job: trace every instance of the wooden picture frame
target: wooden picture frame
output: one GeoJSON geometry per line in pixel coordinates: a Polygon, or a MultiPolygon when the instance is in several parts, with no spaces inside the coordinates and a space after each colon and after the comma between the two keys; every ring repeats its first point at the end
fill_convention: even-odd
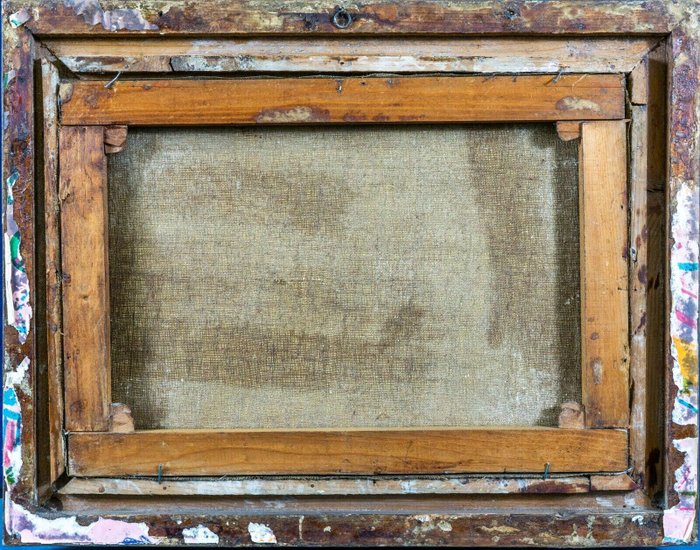
{"type": "Polygon", "coordinates": [[[149,0],[141,10],[38,1],[7,6],[3,23],[7,47],[4,57],[6,128],[3,173],[6,213],[6,354],[4,392],[6,540],[11,543],[253,543],[316,544],[649,545],[695,538],[697,423],[697,188],[698,180],[697,19],[666,3],[550,1],[508,4],[482,2],[458,8],[437,2],[396,6],[388,2],[343,9],[318,5],[313,12],[300,13],[241,2],[224,8],[206,1],[184,9],[149,0]],[[556,122],[561,139],[579,139],[582,295],[583,426],[533,429],[254,431],[132,431],[111,402],[106,233],[106,154],[122,148],[128,125],[347,123],[495,122],[507,120],[556,122]],[[260,71],[283,78],[241,78],[260,71]],[[484,508],[483,495],[503,495],[484,508]],[[250,99],[231,106],[230,94],[250,99]],[[281,475],[256,481],[247,475],[281,475]],[[225,475],[226,479],[186,478],[225,475]],[[290,74],[317,73],[309,79],[290,74]]]}
{"type": "Polygon", "coordinates": [[[310,123],[325,124],[372,121],[376,124],[505,121],[564,121],[576,118],[581,133],[580,162],[582,289],[582,324],[583,328],[582,379],[587,428],[624,428],[628,425],[627,290],[626,263],[620,252],[626,246],[626,132],[623,81],[615,75],[566,75],[553,84],[550,77],[441,77],[386,78],[123,81],[107,88],[99,81],[74,82],[61,91],[59,150],[62,246],[65,412],[69,476],[142,475],[169,475],[354,474],[537,473],[549,468],[551,472],[623,472],[627,466],[627,435],[625,429],[587,430],[572,428],[346,430],[258,431],[166,430],[110,433],[112,409],[109,339],[108,253],[105,133],[111,125],[270,124],[310,123]]]}

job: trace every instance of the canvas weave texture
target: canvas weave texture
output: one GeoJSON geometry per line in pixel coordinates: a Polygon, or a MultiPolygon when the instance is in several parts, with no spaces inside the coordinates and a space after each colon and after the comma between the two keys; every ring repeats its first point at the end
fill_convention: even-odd
{"type": "Polygon", "coordinates": [[[577,143],[559,141],[553,125],[442,125],[130,129],[126,150],[109,157],[109,240],[113,400],[131,406],[137,428],[298,428],[555,425],[561,402],[581,399],[577,143]]]}

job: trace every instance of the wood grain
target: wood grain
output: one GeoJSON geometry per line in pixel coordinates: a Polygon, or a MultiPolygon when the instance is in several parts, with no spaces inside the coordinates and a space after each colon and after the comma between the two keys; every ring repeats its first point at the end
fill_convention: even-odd
{"type": "Polygon", "coordinates": [[[61,113],[63,125],[147,125],[262,124],[427,122],[493,122],[620,119],[624,117],[624,90],[621,75],[565,75],[558,79],[548,76],[506,76],[486,78],[480,76],[442,77],[299,78],[224,80],[172,80],[116,81],[109,89],[100,81],[78,81],[64,85],[61,113]]]}
{"type": "Polygon", "coordinates": [[[590,477],[590,490],[594,492],[603,491],[618,491],[627,492],[637,490],[638,486],[633,479],[626,474],[619,475],[595,475],[590,477]]]}
{"type": "Polygon", "coordinates": [[[48,38],[42,43],[73,72],[85,74],[171,72],[176,73],[205,72],[224,73],[228,72],[251,73],[266,71],[356,73],[368,72],[403,73],[437,72],[498,73],[629,73],[657,42],[659,38],[567,38],[541,37],[536,40],[522,37],[416,38],[409,40],[386,37],[340,38],[284,38],[192,39],[167,37],[151,38],[126,38],[122,36],[74,40],[67,38],[48,38]]]}
{"type": "Polygon", "coordinates": [[[62,127],[60,133],[60,160],[61,244],[63,275],[63,298],[66,429],[73,431],[99,431],[109,429],[111,401],[110,344],[107,240],[107,178],[102,127],[62,127]]]}
{"type": "MultiPolygon", "coordinates": [[[[451,476],[413,478],[409,481],[402,477],[381,476],[345,478],[341,477],[309,478],[304,477],[282,478],[277,477],[226,479],[166,479],[162,481],[147,479],[85,478],[73,478],[59,489],[60,494],[69,495],[165,496],[325,496],[340,495],[347,496],[370,495],[491,495],[526,494],[579,494],[590,492],[590,478],[586,476],[574,476],[556,477],[545,480],[540,477],[479,477],[451,476]]],[[[607,475],[606,480],[621,477],[618,475],[607,475]]]]}
{"type": "Polygon", "coordinates": [[[65,471],[65,442],[63,434],[64,417],[63,376],[61,266],[60,247],[60,215],[58,169],[58,111],[57,96],[59,81],[58,69],[48,61],[41,61],[43,103],[44,209],[46,260],[46,300],[48,411],[50,456],[49,465],[50,476],[48,481],[53,484],[65,471]]]}
{"type": "Polygon", "coordinates": [[[622,121],[587,122],[582,125],[579,169],[581,248],[581,317],[582,389],[587,427],[627,427],[629,419],[628,283],[627,266],[628,251],[627,230],[627,178],[626,123],[622,121]]]}
{"type": "Polygon", "coordinates": [[[570,430],[551,428],[492,429],[435,429],[317,431],[313,430],[278,431],[272,430],[167,430],[137,431],[131,434],[89,433],[69,434],[68,446],[70,476],[157,475],[159,465],[163,464],[163,475],[334,474],[400,474],[508,472],[512,473],[543,472],[548,462],[552,473],[620,471],[627,467],[627,432],[622,430],[570,430]]]}
{"type": "MultiPolygon", "coordinates": [[[[631,112],[630,147],[630,188],[629,193],[630,225],[629,229],[630,251],[629,281],[630,303],[630,377],[632,381],[630,413],[630,452],[636,479],[642,479],[647,455],[647,430],[648,414],[647,403],[649,396],[647,385],[647,298],[648,242],[648,197],[647,184],[648,162],[648,143],[646,138],[648,130],[647,105],[633,105],[629,108],[631,112]]],[[[641,83],[637,82],[637,88],[641,87],[641,83]]]]}
{"type": "Polygon", "coordinates": [[[579,139],[581,134],[581,121],[561,121],[556,123],[556,127],[557,133],[560,139],[564,141],[570,141],[575,139],[579,139]]]}
{"type": "Polygon", "coordinates": [[[127,126],[109,126],[104,128],[104,145],[106,154],[114,154],[120,152],[125,147],[127,142],[128,128],[127,126]]]}
{"type": "Polygon", "coordinates": [[[631,86],[630,171],[630,263],[629,278],[630,300],[630,368],[631,390],[630,439],[631,476],[651,495],[655,493],[658,482],[663,429],[662,410],[663,395],[661,379],[665,352],[663,333],[664,299],[664,191],[656,191],[665,187],[665,109],[666,85],[665,48],[659,47],[640,63],[631,76],[631,86]]]}
{"type": "Polygon", "coordinates": [[[561,35],[667,34],[686,10],[673,10],[665,0],[628,0],[623,2],[607,0],[554,0],[530,2],[499,2],[480,0],[457,2],[446,0],[417,1],[377,0],[348,4],[348,11],[353,15],[353,24],[342,30],[333,25],[332,18],[338,3],[316,0],[292,2],[250,0],[181,2],[174,3],[163,0],[142,0],[132,9],[103,10],[100,4],[87,10],[84,3],[75,1],[51,2],[44,0],[13,0],[6,10],[8,14],[23,7],[30,8],[33,17],[24,24],[33,34],[43,38],[50,35],[73,35],[79,37],[110,34],[118,30],[120,35],[196,35],[200,36],[263,35],[305,35],[309,36],[342,35],[426,35],[492,34],[561,35]]]}

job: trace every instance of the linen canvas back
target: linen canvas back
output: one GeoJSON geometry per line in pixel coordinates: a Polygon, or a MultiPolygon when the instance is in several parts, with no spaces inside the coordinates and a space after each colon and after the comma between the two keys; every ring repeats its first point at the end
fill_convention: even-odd
{"type": "Polygon", "coordinates": [[[560,141],[552,124],[520,125],[433,125],[218,128],[131,128],[126,150],[109,158],[109,238],[113,399],[132,407],[137,428],[293,428],[539,425],[555,425],[560,403],[581,397],[577,143],[560,141]]]}

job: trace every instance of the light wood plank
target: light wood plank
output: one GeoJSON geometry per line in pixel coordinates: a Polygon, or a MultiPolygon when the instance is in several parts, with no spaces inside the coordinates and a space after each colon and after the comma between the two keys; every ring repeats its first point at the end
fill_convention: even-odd
{"type": "MultiPolygon", "coordinates": [[[[237,479],[200,479],[196,480],[166,479],[160,481],[147,479],[83,478],[73,478],[58,491],[65,495],[91,495],[140,496],[150,495],[187,496],[257,496],[408,495],[450,494],[479,495],[536,494],[579,494],[590,492],[590,478],[585,476],[554,477],[544,480],[541,476],[526,478],[484,477],[480,475],[476,477],[454,476],[407,478],[386,477],[336,478],[312,478],[298,477],[281,479],[277,477],[257,478],[244,477],[237,479]]],[[[611,475],[604,478],[613,479],[620,476],[611,475]]]]}
{"type": "Polygon", "coordinates": [[[60,239],[58,169],[58,110],[57,97],[59,81],[58,71],[54,65],[46,61],[41,61],[43,124],[44,212],[45,223],[46,291],[48,416],[49,428],[49,484],[53,483],[65,472],[65,442],[63,434],[64,416],[61,281],[60,239]]]}
{"type": "Polygon", "coordinates": [[[579,186],[580,191],[581,263],[581,321],[582,385],[587,427],[627,427],[629,418],[628,284],[627,271],[628,244],[627,219],[626,124],[622,121],[587,122],[582,125],[579,186]]]}
{"type": "Polygon", "coordinates": [[[107,89],[102,81],[79,81],[65,84],[62,90],[62,123],[66,125],[148,125],[359,123],[412,122],[492,122],[619,119],[624,117],[624,90],[621,75],[565,75],[557,80],[551,76],[491,77],[399,77],[203,80],[174,80],[116,81],[107,89]]]}
{"type": "Polygon", "coordinates": [[[376,72],[404,73],[435,72],[508,74],[527,73],[629,73],[657,42],[659,38],[562,38],[540,37],[536,40],[522,37],[418,38],[408,41],[404,39],[363,37],[359,38],[268,38],[192,39],[174,38],[125,38],[121,36],[80,40],[50,38],[43,41],[49,50],[73,72],[84,74],[166,72],[182,73],[193,72],[311,72],[315,71],[341,73],[376,72]]]}
{"type": "Polygon", "coordinates": [[[636,479],[642,479],[647,455],[648,390],[647,385],[647,317],[648,235],[649,227],[647,201],[648,144],[647,140],[648,126],[647,105],[631,105],[632,120],[630,138],[630,229],[629,233],[630,243],[629,289],[630,293],[630,377],[633,382],[632,387],[630,413],[630,451],[636,479]]]}
{"type": "Polygon", "coordinates": [[[73,431],[97,431],[109,429],[111,402],[110,344],[107,237],[107,190],[106,167],[102,127],[62,127],[60,134],[60,183],[63,284],[63,302],[66,428],[73,431]]]}
{"type": "Polygon", "coordinates": [[[367,430],[339,430],[329,431],[307,430],[282,431],[268,430],[167,430],[139,431],[129,434],[103,433],[82,433],[68,434],[69,473],[76,476],[157,475],[160,464],[164,475],[342,474],[504,473],[544,472],[547,463],[551,473],[621,471],[627,467],[627,432],[622,430],[572,430],[553,428],[493,429],[436,429],[367,430]]]}

